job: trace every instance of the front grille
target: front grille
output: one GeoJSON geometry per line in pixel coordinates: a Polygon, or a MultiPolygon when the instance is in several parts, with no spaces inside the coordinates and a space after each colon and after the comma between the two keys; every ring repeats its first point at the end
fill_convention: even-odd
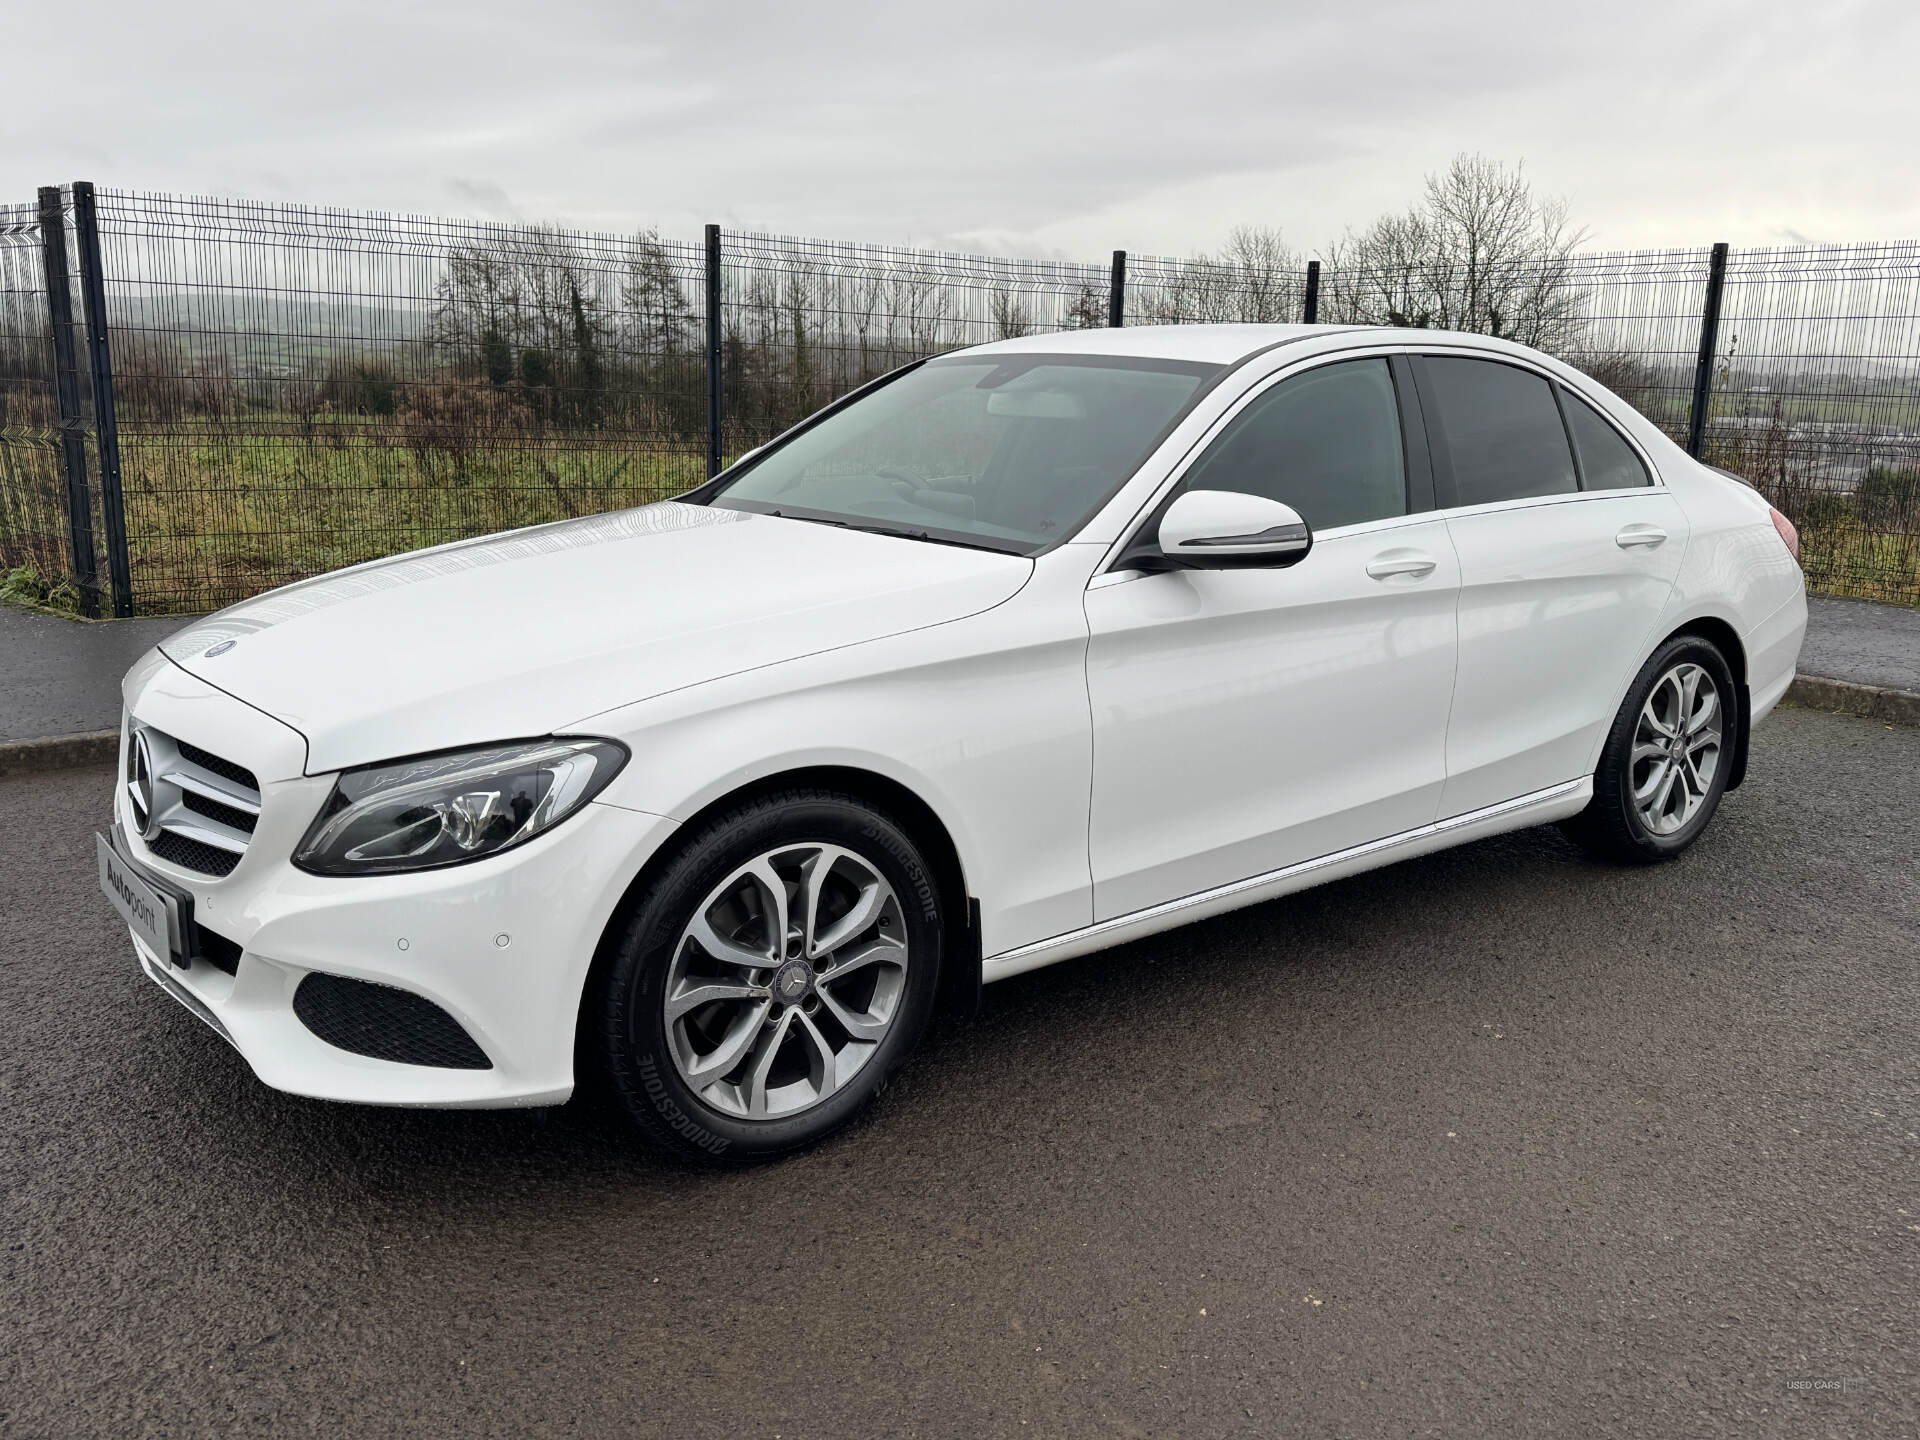
{"type": "Polygon", "coordinates": [[[236,853],[211,846],[171,831],[163,831],[147,847],[161,859],[185,869],[220,878],[232,872],[241,857],[236,853]]]}
{"type": "Polygon", "coordinates": [[[456,1019],[424,996],[390,986],[313,971],[297,986],[292,1004],[297,1017],[319,1039],[351,1053],[400,1063],[455,1069],[491,1069],[491,1061],[456,1019]]]}
{"type": "Polygon", "coordinates": [[[258,817],[194,792],[183,792],[182,801],[186,808],[206,818],[210,818],[251,835],[257,822],[258,817]]]}
{"type": "Polygon", "coordinates": [[[262,795],[255,773],[245,767],[152,727],[135,724],[129,731],[125,781],[132,826],[155,856],[169,863],[200,874],[216,877],[229,875],[247,850],[257,823],[262,795]]]}
{"type": "Polygon", "coordinates": [[[257,779],[251,771],[230,761],[206,751],[186,741],[176,739],[175,743],[182,758],[249,791],[258,792],[259,787],[257,779]]]}

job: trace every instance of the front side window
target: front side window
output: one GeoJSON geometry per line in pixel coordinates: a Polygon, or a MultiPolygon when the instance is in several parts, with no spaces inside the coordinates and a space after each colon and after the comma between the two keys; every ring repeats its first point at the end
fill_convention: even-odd
{"type": "Polygon", "coordinates": [[[1126,481],[1219,366],[1132,358],[1016,354],[938,358],[862,397],[749,464],[709,499],[713,505],[1023,553],[1069,538],[1126,481]]]}
{"type": "Polygon", "coordinates": [[[1433,402],[1427,420],[1443,437],[1451,464],[1455,506],[1465,506],[1575,492],[1579,486],[1565,428],[1549,381],[1532,372],[1497,362],[1447,357],[1426,357],[1423,397],[1433,402]]]}
{"type": "Polygon", "coordinates": [[[1393,379],[1386,359],[1363,359],[1326,365],[1285,380],[1246,405],[1188,474],[1187,489],[1239,491],[1287,503],[1316,531],[1406,514],[1408,509],[1403,444],[1393,379]]]}
{"type": "Polygon", "coordinates": [[[1582,399],[1562,387],[1561,394],[1564,410],[1582,471],[1583,489],[1603,490],[1649,486],[1652,478],[1639,456],[1617,430],[1582,399]]]}

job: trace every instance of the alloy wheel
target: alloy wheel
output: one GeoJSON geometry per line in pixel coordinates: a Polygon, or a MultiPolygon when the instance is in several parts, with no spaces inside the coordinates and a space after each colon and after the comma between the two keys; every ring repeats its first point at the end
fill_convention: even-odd
{"type": "Polygon", "coordinates": [[[783,1119],[811,1109],[845,1088],[878,1051],[900,1010],[911,955],[902,909],[893,887],[873,864],[850,849],[826,843],[803,843],[766,851],[738,867],[701,901],[676,942],[663,995],[673,1062],[684,1081],[707,1104],[725,1115],[756,1120],[783,1119]]]}
{"type": "Polygon", "coordinates": [[[1649,834],[1669,836],[1684,828],[1699,812],[1710,792],[1723,754],[1724,704],[1710,673],[1698,664],[1684,661],[1663,673],[1653,686],[1638,719],[1630,758],[1629,778],[1635,810],[1649,834]]]}

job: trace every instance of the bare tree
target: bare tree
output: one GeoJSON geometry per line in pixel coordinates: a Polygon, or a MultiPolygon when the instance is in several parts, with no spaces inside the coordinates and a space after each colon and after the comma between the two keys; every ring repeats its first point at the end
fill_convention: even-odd
{"type": "Polygon", "coordinates": [[[905,328],[891,332],[896,336],[896,359],[915,358],[954,348],[957,342],[949,337],[953,334],[953,289],[934,261],[900,261],[890,276],[891,319],[905,328]]]}
{"type": "Polygon", "coordinates": [[[450,250],[435,291],[428,332],[433,342],[464,365],[481,358],[490,335],[504,340],[516,353],[532,350],[551,356],[569,349],[577,327],[573,301],[579,297],[587,322],[598,330],[604,323],[592,266],[575,241],[552,226],[543,225],[511,230],[500,228],[483,239],[450,250]]]}
{"type": "Polygon", "coordinates": [[[691,310],[672,261],[661,242],[656,230],[650,229],[636,234],[619,291],[626,347],[643,356],[655,358],[677,354],[689,340],[692,324],[691,310]]]}
{"type": "Polygon", "coordinates": [[[1181,263],[1165,281],[1141,283],[1139,301],[1130,303],[1144,324],[1236,322],[1273,323],[1299,319],[1305,262],[1285,241],[1281,231],[1270,227],[1247,225],[1235,228],[1218,254],[1203,253],[1181,263]]]}
{"type": "Polygon", "coordinates": [[[1063,316],[1063,329],[1103,328],[1109,323],[1108,298],[1090,283],[1083,284],[1079,292],[1068,304],[1063,316]]]}
{"type": "Polygon", "coordinates": [[[1583,329],[1580,297],[1571,280],[1571,257],[1587,233],[1571,225],[1563,198],[1536,195],[1521,166],[1509,167],[1481,155],[1461,154],[1443,172],[1427,177],[1422,199],[1403,214],[1384,216],[1362,231],[1350,233],[1331,248],[1323,278],[1321,317],[1331,321],[1455,329],[1502,336],[1548,350],[1565,348],[1583,329]]]}
{"type": "Polygon", "coordinates": [[[990,317],[997,339],[1019,338],[1031,333],[1033,327],[1031,313],[1025,297],[1008,288],[996,287],[990,295],[990,317]]]}

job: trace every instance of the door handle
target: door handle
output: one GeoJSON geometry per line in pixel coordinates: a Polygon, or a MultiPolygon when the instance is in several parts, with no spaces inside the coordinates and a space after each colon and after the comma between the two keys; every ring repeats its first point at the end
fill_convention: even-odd
{"type": "Polygon", "coordinates": [[[1437,567],[1436,559],[1425,553],[1413,550],[1390,550],[1377,556],[1366,565],[1366,573],[1372,578],[1383,581],[1402,576],[1418,579],[1431,574],[1437,567]]]}
{"type": "Polygon", "coordinates": [[[1622,529],[1616,536],[1616,545],[1623,549],[1638,547],[1656,547],[1665,542],[1669,535],[1665,530],[1657,526],[1646,524],[1635,524],[1622,529]]]}

